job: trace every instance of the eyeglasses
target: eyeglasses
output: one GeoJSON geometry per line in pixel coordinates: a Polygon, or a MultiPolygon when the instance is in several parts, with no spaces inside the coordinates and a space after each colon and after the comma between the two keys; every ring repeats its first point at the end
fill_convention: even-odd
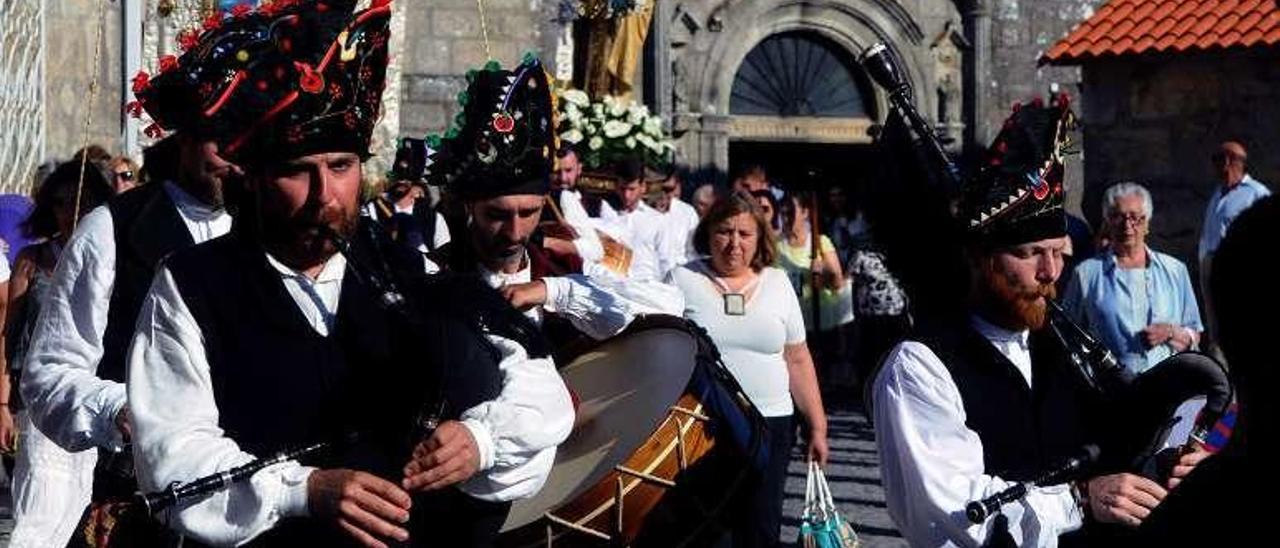
{"type": "Polygon", "coordinates": [[[1130,223],[1137,224],[1141,224],[1146,221],[1147,218],[1145,214],[1139,213],[1126,213],[1114,212],[1109,216],[1111,221],[1117,224],[1125,224],[1130,223]]]}
{"type": "Polygon", "coordinates": [[[117,172],[114,174],[116,179],[126,181],[133,181],[135,177],[134,171],[129,170],[127,171],[117,172]]]}

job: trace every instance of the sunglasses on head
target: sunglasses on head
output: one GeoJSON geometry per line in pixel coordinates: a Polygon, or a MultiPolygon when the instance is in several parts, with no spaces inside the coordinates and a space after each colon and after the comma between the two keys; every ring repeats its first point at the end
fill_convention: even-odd
{"type": "Polygon", "coordinates": [[[115,172],[115,178],[120,180],[127,181],[133,181],[135,177],[134,171],[128,170],[130,171],[115,172]]]}

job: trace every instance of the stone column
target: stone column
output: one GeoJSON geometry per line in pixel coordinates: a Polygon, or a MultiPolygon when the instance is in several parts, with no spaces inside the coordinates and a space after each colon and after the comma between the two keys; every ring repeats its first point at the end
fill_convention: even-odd
{"type": "MultiPolygon", "coordinates": [[[[714,169],[726,178],[729,168],[729,132],[731,117],[727,115],[705,114],[701,116],[699,136],[699,157],[697,165],[703,169],[714,169]]],[[[716,183],[724,183],[722,176],[717,176],[716,183]]]]}
{"type": "MultiPolygon", "coordinates": [[[[143,20],[142,11],[144,7],[142,0],[123,0],[122,5],[122,28],[123,60],[120,75],[120,89],[131,90],[131,80],[137,70],[143,66],[142,56],[143,42],[143,20]]],[[[141,149],[139,141],[139,121],[121,110],[122,126],[122,152],[138,161],[141,161],[141,149]]],[[[131,93],[125,91],[123,101],[126,103],[133,100],[131,93]]]]}
{"type": "Polygon", "coordinates": [[[984,146],[991,138],[989,125],[986,121],[990,107],[991,57],[991,24],[989,4],[990,0],[966,0],[963,11],[965,35],[972,46],[965,65],[968,83],[964,88],[965,112],[965,142],[978,146],[984,146]]]}
{"type": "Polygon", "coordinates": [[[652,84],[654,92],[654,111],[665,121],[670,120],[673,113],[672,76],[672,65],[670,51],[669,27],[673,12],[673,0],[654,0],[654,7],[655,11],[649,38],[653,47],[653,66],[649,72],[653,80],[652,84]]]}

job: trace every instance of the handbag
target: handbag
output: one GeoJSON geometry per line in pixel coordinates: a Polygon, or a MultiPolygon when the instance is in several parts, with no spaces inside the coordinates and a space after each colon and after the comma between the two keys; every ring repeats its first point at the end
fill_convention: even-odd
{"type": "Polygon", "coordinates": [[[804,548],[856,548],[860,545],[858,538],[852,527],[840,514],[835,504],[828,484],[824,474],[816,461],[810,461],[806,482],[805,502],[801,520],[800,534],[801,544],[804,548]]]}

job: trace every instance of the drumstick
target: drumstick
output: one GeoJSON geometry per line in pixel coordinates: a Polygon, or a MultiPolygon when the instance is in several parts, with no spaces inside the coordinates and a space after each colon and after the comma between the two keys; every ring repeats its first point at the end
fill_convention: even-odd
{"type": "Polygon", "coordinates": [[[377,196],[374,200],[375,208],[379,209],[387,218],[394,216],[394,212],[388,205],[388,201],[382,196],[377,196]]]}
{"type": "Polygon", "coordinates": [[[569,224],[564,217],[551,195],[544,195],[544,199],[548,205],[549,205],[554,216],[559,223],[567,225],[569,224]]]}

